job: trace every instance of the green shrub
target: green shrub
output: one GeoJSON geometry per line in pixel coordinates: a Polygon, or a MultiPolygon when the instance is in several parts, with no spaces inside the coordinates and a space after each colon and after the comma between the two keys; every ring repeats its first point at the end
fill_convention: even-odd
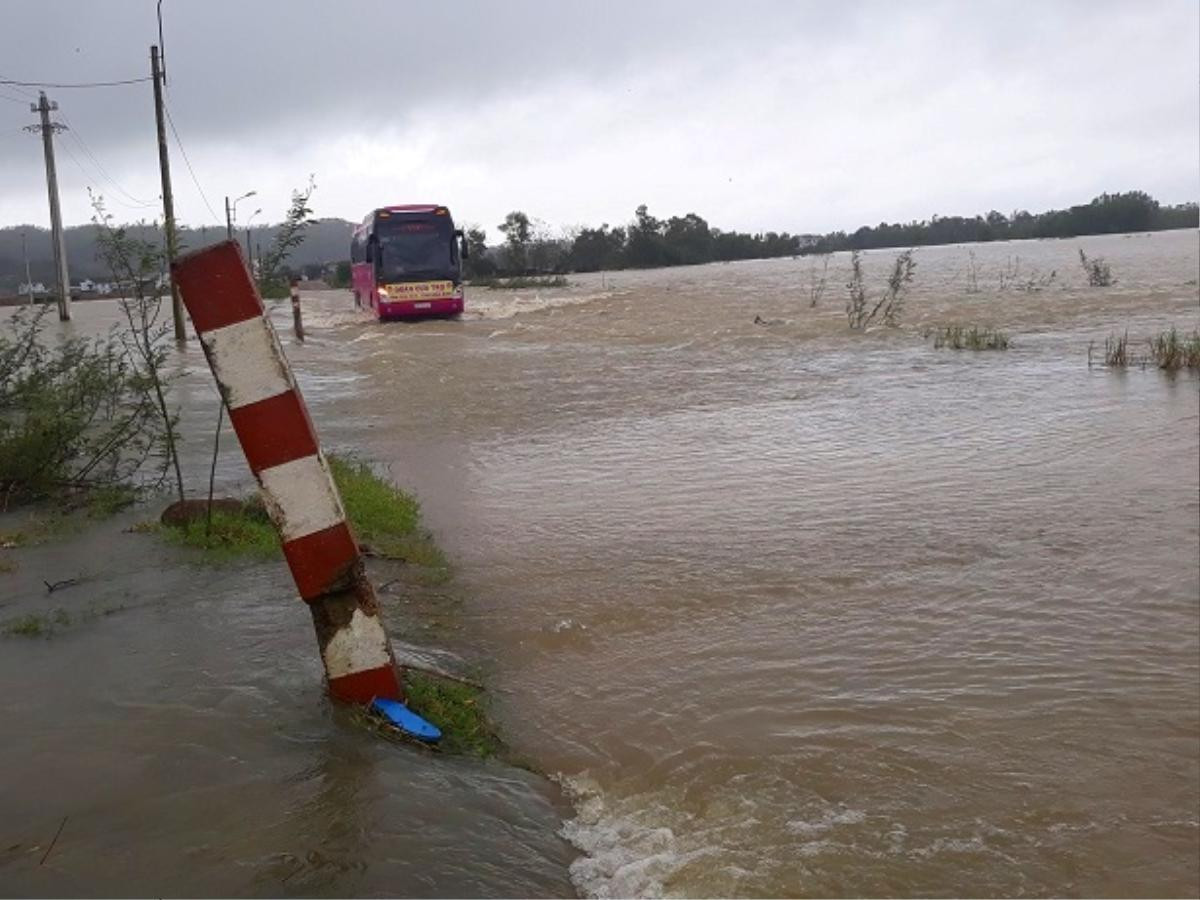
{"type": "Polygon", "coordinates": [[[5,333],[0,333],[0,505],[62,495],[70,491],[114,487],[130,480],[150,456],[163,452],[163,430],[152,389],[121,342],[114,336],[92,340],[75,337],[47,340],[43,334],[43,315],[20,310],[8,320],[5,333]]]}

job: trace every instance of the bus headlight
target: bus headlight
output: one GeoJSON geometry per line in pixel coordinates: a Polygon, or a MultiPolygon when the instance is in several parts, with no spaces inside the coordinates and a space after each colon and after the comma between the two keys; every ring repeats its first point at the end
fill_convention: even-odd
{"type": "Polygon", "coordinates": [[[379,287],[377,290],[379,297],[384,299],[388,299],[389,295],[387,289],[383,287],[379,287]]]}

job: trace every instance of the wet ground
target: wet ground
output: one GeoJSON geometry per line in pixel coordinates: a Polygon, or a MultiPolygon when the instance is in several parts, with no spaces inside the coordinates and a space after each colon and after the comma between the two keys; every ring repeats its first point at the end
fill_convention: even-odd
{"type": "MultiPolygon", "coordinates": [[[[1168,326],[1200,326],[1197,232],[923,249],[901,328],[856,335],[845,329],[846,256],[831,259],[824,296],[812,309],[807,258],[574,277],[572,287],[540,292],[471,291],[463,321],[381,325],[356,314],[341,291],[306,298],[308,343],[284,340],[326,447],[358,451],[414,490],[458,573],[438,597],[388,596],[384,609],[406,652],[482,662],[510,742],[563,787],[499,763],[477,764],[380,743],[324,701],[310,626],[280,564],[210,570],[121,527],[146,511],[17,554],[18,572],[0,576],[0,618],[63,607],[71,620],[48,639],[0,638],[0,675],[5,685],[0,879],[6,893],[48,893],[774,895],[1196,895],[1200,887],[1200,388],[1196,376],[1088,368],[1087,345],[1127,329],[1136,343],[1168,326]],[[1006,353],[938,352],[920,332],[939,323],[1002,326],[1014,341],[1006,353]],[[1087,288],[1077,249],[1108,258],[1119,283],[1087,288]],[[41,580],[83,579],[48,596],[41,580]]],[[[216,403],[195,345],[182,362],[189,481],[203,484],[216,403]]],[[[226,492],[249,483],[229,436],[218,474],[226,492]]],[[[80,304],[74,329],[98,331],[112,316],[111,303],[80,304]]],[[[878,290],[893,252],[867,254],[868,289],[878,290]]]]}

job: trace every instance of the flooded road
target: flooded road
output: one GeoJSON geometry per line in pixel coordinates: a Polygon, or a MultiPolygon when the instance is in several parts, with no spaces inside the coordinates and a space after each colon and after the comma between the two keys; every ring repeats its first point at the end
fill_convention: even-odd
{"type": "MultiPolygon", "coordinates": [[[[807,258],[572,277],[572,287],[541,292],[471,291],[464,321],[381,325],[356,314],[342,291],[306,297],[307,344],[284,340],[324,444],[375,460],[421,497],[427,519],[458,569],[447,594],[454,624],[425,634],[396,598],[384,607],[411,653],[438,646],[483,663],[509,742],[562,788],[500,764],[477,765],[379,744],[323,702],[311,629],[281,565],[212,570],[169,565],[177,558],[134,535],[72,538],[93,578],[77,591],[99,610],[94,622],[47,641],[1,640],[0,669],[5,684],[0,878],[6,893],[502,894],[673,895],[1196,895],[1200,885],[1200,388],[1196,376],[1088,368],[1087,346],[1124,329],[1138,341],[1170,326],[1200,326],[1196,231],[921,249],[902,328],[854,335],[844,325],[846,255],[832,258],[825,296],[811,309],[807,258]],[[920,332],[939,323],[1001,326],[1014,341],[1006,354],[936,351],[920,332]],[[1107,258],[1119,283],[1087,288],[1077,249],[1107,258]],[[62,817],[70,816],[50,864],[35,864],[62,817]],[[1042,291],[1013,290],[1021,282],[1054,272],[1042,291]]],[[[192,408],[187,465],[200,484],[216,405],[195,345],[180,393],[192,408]]],[[[60,548],[25,550],[1,615],[48,601],[39,580],[65,568],[60,548]]],[[[219,474],[227,489],[250,481],[228,438],[219,474]]],[[[113,310],[102,302],[76,305],[78,329],[101,327],[113,310]]],[[[879,291],[894,251],[864,255],[869,290],[879,291]]]]}

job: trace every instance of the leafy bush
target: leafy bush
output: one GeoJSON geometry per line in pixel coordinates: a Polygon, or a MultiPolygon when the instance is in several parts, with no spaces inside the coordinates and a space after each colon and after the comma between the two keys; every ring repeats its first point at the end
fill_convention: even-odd
{"type": "Polygon", "coordinates": [[[0,332],[0,509],[13,500],[24,501],[62,494],[75,489],[92,489],[115,486],[132,478],[155,451],[160,449],[163,433],[153,392],[120,340],[112,335],[92,340],[76,337],[48,340],[43,330],[45,306],[39,314],[21,310],[8,320],[5,334],[0,332]]]}
{"type": "Polygon", "coordinates": [[[1107,287],[1115,284],[1115,279],[1112,274],[1111,268],[1102,257],[1088,257],[1082,249],[1079,250],[1080,263],[1088,279],[1089,287],[1107,287]]]}

